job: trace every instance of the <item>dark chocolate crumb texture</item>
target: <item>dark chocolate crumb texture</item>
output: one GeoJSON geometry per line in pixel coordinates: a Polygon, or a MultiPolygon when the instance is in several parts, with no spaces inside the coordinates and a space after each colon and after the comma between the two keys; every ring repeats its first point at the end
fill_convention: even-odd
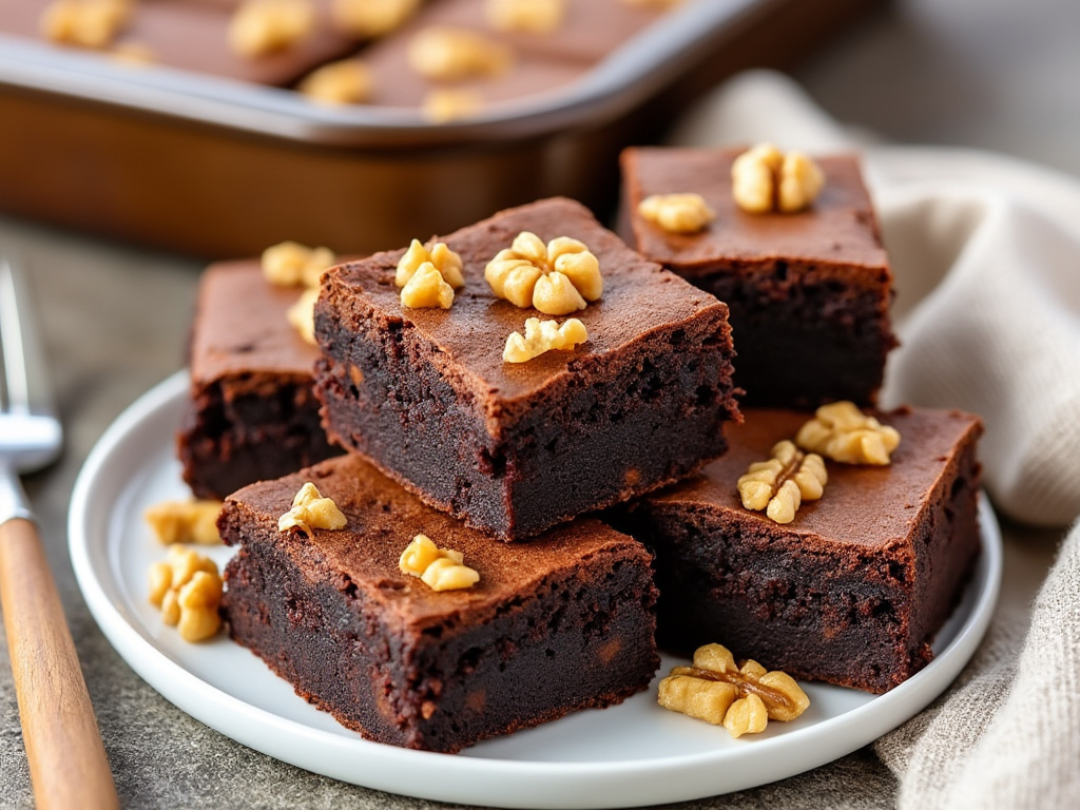
{"type": "Polygon", "coordinates": [[[803,679],[826,681],[878,693],[891,689],[925,666],[932,658],[931,642],[954,607],[981,547],[975,509],[980,473],[974,450],[983,426],[977,417],[954,411],[904,409],[878,416],[902,436],[889,466],[857,466],[827,461],[829,479],[821,499],[802,503],[793,522],[782,525],[743,507],[735,484],[752,462],[765,460],[776,441],[793,438],[810,415],[796,411],[747,409],[744,423],[729,430],[731,449],[724,458],[707,466],[700,476],[641,500],[626,524],[654,550],[660,599],[658,634],[661,646],[685,655],[701,644],[719,640],[740,654],[803,679]]]}
{"type": "Polygon", "coordinates": [[[726,450],[722,424],[738,416],[731,376],[733,352],[726,305],[630,250],[581,205],[568,199],[550,199],[507,211],[441,239],[463,257],[465,282],[449,310],[403,308],[393,278],[402,249],[338,267],[326,276],[316,311],[316,335],[324,354],[316,369],[316,390],[324,405],[322,418],[332,439],[364,456],[430,504],[505,540],[526,538],[586,512],[619,503],[685,477],[726,450]],[[531,231],[545,241],[562,236],[580,239],[598,257],[604,283],[603,298],[572,314],[586,325],[589,341],[572,351],[551,351],[523,364],[505,363],[502,356],[507,337],[540,313],[497,299],[484,279],[484,266],[522,231],[531,231]]]}
{"type": "Polygon", "coordinates": [[[258,260],[216,263],[207,269],[201,279],[189,351],[191,388],[183,422],[176,441],[184,479],[198,497],[220,499],[238,488],[258,480],[276,478],[341,452],[329,444],[319,419],[319,404],[312,390],[316,348],[302,340],[285,315],[299,295],[299,288],[274,287],[265,280],[258,260]]]}
{"type": "Polygon", "coordinates": [[[732,194],[731,165],[742,149],[651,148],[629,148],[622,155],[623,187],[622,231],[632,247],[727,303],[739,356],[736,383],[746,391],[745,405],[810,408],[828,401],[849,400],[865,406],[874,402],[882,382],[886,355],[896,344],[888,317],[892,278],[877,219],[855,155],[835,155],[814,158],[825,176],[825,186],[810,208],[798,213],[748,213],[737,207],[732,194]],[[717,216],[698,233],[668,233],[638,214],[640,201],[654,194],[699,193],[717,216]]]}
{"type": "Polygon", "coordinates": [[[225,543],[241,547],[226,569],[227,588],[223,607],[233,638],[256,653],[303,697],[372,741],[450,753],[486,738],[537,725],[582,708],[608,706],[646,688],[659,664],[654,642],[656,594],[647,550],[639,543],[593,519],[582,519],[549,532],[529,544],[501,544],[426,506],[356,456],[336,457],[302,473],[248,487],[228,497],[218,523],[225,543]],[[480,573],[479,582],[467,589],[437,592],[398,569],[401,552],[420,533],[464,556],[464,564],[480,573]],[[343,511],[349,523],[341,531],[279,532],[278,522],[305,481],[311,481],[343,511]]]}

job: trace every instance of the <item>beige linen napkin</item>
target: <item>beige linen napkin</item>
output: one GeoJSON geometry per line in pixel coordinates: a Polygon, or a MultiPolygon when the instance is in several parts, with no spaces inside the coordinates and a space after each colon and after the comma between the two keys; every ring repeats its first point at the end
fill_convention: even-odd
{"type": "MultiPolygon", "coordinates": [[[[1009,159],[963,150],[904,149],[877,145],[866,135],[844,130],[824,114],[790,80],[771,72],[751,72],[734,78],[692,111],[673,132],[672,144],[705,146],[767,141],[812,152],[861,148],[899,291],[893,315],[902,345],[890,359],[883,398],[887,405],[903,403],[962,408],[982,415],[988,428],[980,449],[986,487],[998,512],[1030,525],[1063,526],[1080,516],[1080,183],[1009,159]]],[[[875,744],[875,752],[900,780],[900,808],[1036,808],[1069,806],[1080,798],[1080,524],[1069,533],[1035,603],[1029,626],[1026,605],[1002,605],[979,652],[952,688],[930,708],[875,744]]]]}

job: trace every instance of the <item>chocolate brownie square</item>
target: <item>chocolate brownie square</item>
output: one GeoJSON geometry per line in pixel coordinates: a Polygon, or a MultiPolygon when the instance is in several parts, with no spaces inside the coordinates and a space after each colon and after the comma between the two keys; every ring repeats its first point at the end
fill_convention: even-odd
{"type": "Polygon", "coordinates": [[[271,286],[264,278],[258,259],[214,264],[201,277],[189,349],[190,397],[176,442],[184,479],[198,497],[221,499],[238,488],[259,480],[276,478],[341,452],[330,445],[320,423],[318,402],[312,391],[316,347],[303,341],[287,319],[287,310],[298,300],[299,289],[271,286]]]}
{"type": "Polygon", "coordinates": [[[743,507],[735,484],[752,462],[766,460],[775,442],[793,438],[809,414],[785,410],[747,409],[744,423],[730,430],[731,449],[724,458],[707,466],[699,477],[642,500],[633,514],[634,530],[654,551],[660,593],[658,634],[661,645],[684,654],[707,642],[720,642],[765,665],[803,679],[819,680],[880,693],[897,686],[932,660],[931,642],[955,605],[981,546],[975,508],[980,472],[975,452],[982,425],[978,417],[954,411],[904,408],[878,417],[898,430],[902,438],[889,466],[856,466],[826,461],[829,477],[822,499],[803,503],[791,524],[782,525],[743,507]]]}
{"type": "Polygon", "coordinates": [[[855,155],[845,154],[814,158],[825,175],[825,186],[811,208],[799,213],[747,213],[736,205],[732,196],[731,165],[742,149],[652,148],[630,148],[622,154],[623,185],[622,228],[629,245],[727,303],[739,360],[735,382],[746,391],[745,405],[810,408],[829,401],[850,400],[865,406],[873,403],[881,386],[887,353],[896,345],[888,317],[892,277],[876,217],[855,155]],[[717,215],[700,233],[667,233],[637,213],[640,202],[653,194],[699,193],[717,215]]]}
{"type": "Polygon", "coordinates": [[[303,697],[372,741],[450,753],[483,739],[543,723],[583,708],[608,706],[646,688],[659,663],[654,644],[655,594],[648,552],[639,543],[591,518],[557,528],[527,545],[498,543],[426,505],[352,455],[329,460],[301,473],[247,487],[228,498],[218,523],[224,542],[241,547],[227,567],[224,609],[233,638],[256,653],[303,697]],[[415,535],[423,533],[440,547],[462,552],[465,565],[479,572],[479,581],[467,589],[438,591],[399,570],[399,558],[415,535]],[[349,521],[342,531],[280,532],[277,522],[307,480],[335,502],[349,521]]]}
{"type": "Polygon", "coordinates": [[[629,499],[684,477],[726,450],[722,424],[738,415],[732,382],[732,351],[726,305],[630,250],[577,202],[556,198],[509,210],[441,239],[463,259],[465,284],[448,310],[404,308],[395,283],[395,268],[404,251],[386,252],[333,269],[325,278],[316,311],[316,335],[323,353],[316,370],[316,392],[324,404],[323,416],[330,438],[365,457],[428,503],[505,540],[527,538],[575,516],[629,499]],[[574,314],[588,328],[588,342],[572,351],[552,351],[524,363],[503,362],[506,338],[540,313],[498,299],[484,279],[484,266],[522,231],[535,232],[544,242],[563,236],[579,239],[598,257],[604,284],[602,298],[574,314]]]}

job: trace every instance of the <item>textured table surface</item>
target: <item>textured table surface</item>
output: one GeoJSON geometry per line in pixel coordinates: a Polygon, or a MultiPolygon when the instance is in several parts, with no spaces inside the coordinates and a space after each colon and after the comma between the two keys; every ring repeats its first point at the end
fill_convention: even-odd
{"type": "MultiPolygon", "coordinates": [[[[432,807],[437,805],[348,786],[281,764],[217,734],[173,707],[136,676],[104,640],[81,601],[66,552],[66,513],[74,478],[94,442],[119,412],[147,389],[181,367],[200,262],[62,232],[32,223],[0,218],[0,246],[32,267],[51,369],[68,433],[61,462],[27,479],[27,489],[38,514],[125,807],[294,807],[377,808],[432,807]]],[[[1012,154],[1080,175],[1080,52],[1074,44],[1080,25],[1080,5],[1073,0],[1035,0],[1024,5],[1002,0],[923,0],[900,3],[853,31],[793,74],[840,121],[866,127],[893,141],[973,146],[1012,154]]],[[[828,797],[829,806],[888,808],[894,801],[895,779],[868,749],[810,773],[752,791],[692,803],[692,807],[801,807],[809,796],[828,797]]],[[[33,806],[5,645],[0,645],[0,809],[33,806]]],[[[1036,533],[1007,525],[1005,601],[1024,605],[1044,575],[1060,532],[1036,533]]]]}

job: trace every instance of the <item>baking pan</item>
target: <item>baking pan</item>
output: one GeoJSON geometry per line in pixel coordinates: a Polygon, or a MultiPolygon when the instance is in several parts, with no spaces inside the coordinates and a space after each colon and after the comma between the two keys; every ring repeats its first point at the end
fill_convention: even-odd
{"type": "Polygon", "coordinates": [[[605,218],[617,199],[617,153],[626,145],[653,141],[677,112],[715,82],[746,66],[789,66],[882,0],[693,0],[663,16],[572,83],[557,90],[490,105],[468,120],[433,125],[414,109],[370,106],[326,107],[312,104],[292,91],[165,68],[135,69],[87,54],[28,39],[0,35],[0,211],[212,259],[251,255],[286,237],[351,253],[371,252],[454,229],[503,208],[558,193],[581,199],[605,218]]]}

